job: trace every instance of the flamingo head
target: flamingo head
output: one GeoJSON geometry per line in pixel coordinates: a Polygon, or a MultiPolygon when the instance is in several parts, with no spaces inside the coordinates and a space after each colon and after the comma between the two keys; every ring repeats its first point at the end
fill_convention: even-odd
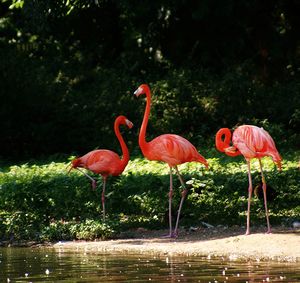
{"type": "Polygon", "coordinates": [[[226,153],[228,156],[232,156],[232,157],[236,156],[241,154],[240,153],[238,149],[234,146],[228,146],[230,147],[224,148],[225,155],[226,153]]]}
{"type": "Polygon", "coordinates": [[[69,173],[72,169],[76,169],[77,167],[81,167],[81,162],[80,158],[75,158],[77,159],[74,159],[71,161],[70,168],[68,172],[69,173]]]}
{"type": "Polygon", "coordinates": [[[126,119],[125,121],[128,128],[131,129],[133,126],[133,124],[130,120],[126,119]]]}
{"type": "Polygon", "coordinates": [[[126,119],[126,124],[129,129],[131,129],[133,126],[133,124],[130,120],[126,119]]]}
{"type": "Polygon", "coordinates": [[[135,94],[138,98],[141,94],[146,94],[146,95],[150,93],[150,89],[148,85],[146,84],[141,84],[138,88],[134,93],[134,96],[135,94]]]}
{"type": "Polygon", "coordinates": [[[118,116],[115,122],[116,125],[120,124],[125,125],[130,129],[133,127],[133,123],[124,116],[123,115],[119,115],[121,116],[118,116]]]}

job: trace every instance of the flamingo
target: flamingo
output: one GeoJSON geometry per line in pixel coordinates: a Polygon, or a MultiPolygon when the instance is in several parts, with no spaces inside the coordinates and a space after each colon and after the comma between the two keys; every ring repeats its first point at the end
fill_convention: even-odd
{"type": "Polygon", "coordinates": [[[121,125],[126,125],[130,130],[133,126],[133,123],[124,116],[120,115],[115,119],[114,126],[114,130],[120,144],[122,150],[123,158],[121,159],[118,154],[110,150],[104,149],[93,150],[86,154],[73,160],[72,161],[70,170],[74,168],[80,171],[92,181],[92,186],[95,190],[96,186],[96,180],[86,173],[78,168],[84,168],[101,175],[103,180],[102,197],[103,221],[105,221],[105,191],[106,183],[108,176],[117,176],[121,174],[124,170],[128,163],[129,159],[129,151],[120,132],[119,127],[121,125]]]}
{"type": "Polygon", "coordinates": [[[230,156],[236,156],[242,154],[247,162],[248,176],[249,183],[248,194],[247,222],[246,235],[250,235],[250,208],[252,193],[253,192],[252,183],[250,163],[251,159],[255,158],[259,159],[259,163],[263,188],[264,203],[267,225],[267,233],[271,233],[267,204],[266,188],[266,182],[262,166],[261,158],[267,156],[271,157],[273,161],[281,171],[281,157],[272,138],[267,131],[256,126],[250,125],[243,125],[235,129],[232,136],[232,146],[230,146],[231,136],[231,131],[227,128],[222,128],[217,132],[215,140],[217,149],[222,152],[230,156]]]}
{"type": "Polygon", "coordinates": [[[146,95],[146,106],[142,123],[139,135],[139,145],[144,156],[149,160],[161,161],[167,163],[169,167],[170,182],[169,199],[169,235],[166,236],[172,238],[178,236],[178,227],[180,214],[183,202],[187,192],[183,179],[180,174],[177,165],[183,164],[183,163],[195,161],[204,164],[208,169],[208,162],[196,149],[188,140],[180,136],[172,134],[164,134],[159,136],[148,142],[146,140],[146,131],[150,113],[151,103],[151,94],[149,86],[146,84],[141,84],[134,93],[138,97],[143,94],[146,95]],[[171,209],[173,190],[172,169],[174,167],[183,188],[182,195],[177,215],[177,218],[174,232],[172,232],[172,216],[171,209]]]}

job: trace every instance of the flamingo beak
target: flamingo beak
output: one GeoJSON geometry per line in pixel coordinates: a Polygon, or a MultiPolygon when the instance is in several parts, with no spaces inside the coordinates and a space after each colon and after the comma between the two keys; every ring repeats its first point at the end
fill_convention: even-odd
{"type": "Polygon", "coordinates": [[[125,120],[127,127],[128,125],[129,130],[130,129],[133,127],[133,123],[130,121],[126,119],[126,122],[125,120]]]}
{"type": "Polygon", "coordinates": [[[141,93],[141,88],[140,87],[136,90],[135,90],[134,94],[137,98],[141,93]]]}
{"type": "Polygon", "coordinates": [[[282,171],[282,165],[280,161],[276,163],[277,166],[279,171],[282,171]]]}
{"type": "Polygon", "coordinates": [[[71,170],[73,169],[72,163],[69,163],[66,167],[67,170],[69,168],[69,169],[67,173],[69,174],[71,170]],[[70,168],[69,168],[70,167],[70,168]]]}
{"type": "Polygon", "coordinates": [[[229,153],[235,153],[235,151],[236,151],[234,147],[230,146],[232,147],[228,147],[224,149],[224,152],[231,154],[229,153]]]}

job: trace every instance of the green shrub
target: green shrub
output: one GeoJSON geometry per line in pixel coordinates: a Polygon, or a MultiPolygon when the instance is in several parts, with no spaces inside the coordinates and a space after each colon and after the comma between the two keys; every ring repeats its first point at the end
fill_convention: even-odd
{"type": "Polygon", "coordinates": [[[85,219],[85,221],[81,222],[69,221],[71,222],[60,221],[56,221],[52,222],[48,225],[43,227],[39,236],[40,241],[57,241],[77,239],[80,240],[88,240],[103,239],[112,238],[116,234],[117,228],[117,223],[109,222],[111,223],[103,223],[98,220],[85,219]]]}
{"type": "MultiPolygon", "coordinates": [[[[148,161],[143,158],[136,158],[131,160],[121,176],[109,178],[107,189],[106,202],[107,218],[104,224],[101,217],[101,181],[95,191],[91,188],[89,180],[82,174],[74,170],[67,174],[66,163],[52,163],[41,165],[30,165],[10,166],[0,174],[0,237],[4,240],[33,240],[48,241],[78,239],[102,239],[115,237],[122,231],[141,227],[151,229],[166,228],[168,224],[169,169],[166,164],[152,161],[148,161]]],[[[189,190],[188,194],[183,206],[180,226],[199,225],[203,221],[216,225],[244,225],[247,206],[248,189],[247,166],[242,157],[231,158],[212,150],[207,150],[204,155],[213,157],[208,159],[210,166],[208,171],[199,163],[188,163],[178,166],[181,172],[189,190]]],[[[283,170],[279,172],[269,157],[263,159],[267,184],[273,187],[276,193],[274,199],[269,201],[271,224],[287,223],[300,217],[300,195],[299,191],[300,175],[298,164],[297,152],[287,155],[283,151],[283,170]]],[[[251,222],[256,225],[265,224],[264,207],[262,200],[254,197],[251,208],[251,222]]],[[[174,172],[174,190],[172,210],[175,222],[176,212],[180,201],[182,188],[174,172]]],[[[252,174],[254,188],[261,180],[259,170],[258,161],[253,160],[252,165],[252,174]]]]}
{"type": "Polygon", "coordinates": [[[71,228],[72,233],[74,234],[76,239],[83,239],[87,240],[102,239],[112,238],[116,233],[116,223],[108,222],[104,223],[98,220],[94,220],[86,219],[85,222],[75,225],[71,228]]]}

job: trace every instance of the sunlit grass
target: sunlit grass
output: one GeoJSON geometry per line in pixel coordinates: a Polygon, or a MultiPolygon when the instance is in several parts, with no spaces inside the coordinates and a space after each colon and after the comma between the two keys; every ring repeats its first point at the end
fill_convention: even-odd
{"type": "MultiPolygon", "coordinates": [[[[127,228],[145,226],[150,228],[167,227],[166,218],[168,207],[169,175],[169,168],[165,163],[147,160],[142,157],[133,157],[121,176],[109,178],[106,195],[106,200],[108,217],[106,225],[103,226],[101,215],[101,189],[102,185],[100,176],[97,190],[92,190],[90,182],[82,173],[76,170],[72,170],[68,173],[69,160],[62,162],[30,162],[17,165],[7,166],[0,171],[0,237],[9,239],[13,233],[15,239],[30,239],[35,236],[39,239],[74,238],[84,238],[91,239],[99,237],[111,237],[120,230],[127,228]]],[[[222,225],[244,224],[247,204],[248,185],[247,168],[245,160],[241,157],[231,158],[221,154],[214,154],[214,158],[207,158],[210,166],[207,170],[202,164],[194,162],[177,166],[189,188],[189,193],[184,203],[181,225],[196,225],[201,221],[222,225]]],[[[267,183],[275,189],[276,193],[275,199],[271,200],[269,206],[271,223],[287,223],[293,219],[300,219],[300,174],[298,152],[286,154],[282,164],[282,172],[278,171],[271,159],[267,157],[262,160],[267,183]]],[[[257,224],[264,223],[264,213],[262,201],[254,198],[252,208],[252,221],[257,224]]],[[[175,212],[180,200],[182,189],[174,170],[174,195],[173,208],[175,212]]],[[[251,169],[254,187],[261,181],[258,160],[251,160],[251,169]]]]}
{"type": "MultiPolygon", "coordinates": [[[[24,163],[20,165],[14,165],[7,167],[3,166],[0,170],[0,181],[6,178],[15,178],[15,180],[31,176],[32,177],[36,176],[48,178],[57,175],[66,175],[69,170],[68,166],[70,162],[67,159],[66,162],[56,162],[50,161],[49,163],[40,165],[29,163],[24,163]]],[[[220,155],[220,157],[216,158],[207,158],[209,165],[209,169],[205,169],[203,164],[195,162],[186,163],[178,166],[179,171],[183,173],[200,172],[219,171],[242,172],[247,172],[247,165],[245,160],[241,157],[232,158],[220,155]]],[[[169,175],[169,168],[166,163],[155,161],[150,161],[142,157],[132,157],[122,175],[134,174],[138,175],[143,174],[164,175],[169,175]]],[[[290,169],[299,167],[300,153],[295,152],[284,157],[282,163],[282,172],[290,169]]],[[[273,171],[276,167],[271,158],[266,156],[262,161],[264,171],[273,171]]],[[[251,162],[251,171],[259,171],[259,163],[257,159],[253,159],[251,162]]],[[[76,170],[71,170],[70,174],[83,175],[76,170]]]]}

